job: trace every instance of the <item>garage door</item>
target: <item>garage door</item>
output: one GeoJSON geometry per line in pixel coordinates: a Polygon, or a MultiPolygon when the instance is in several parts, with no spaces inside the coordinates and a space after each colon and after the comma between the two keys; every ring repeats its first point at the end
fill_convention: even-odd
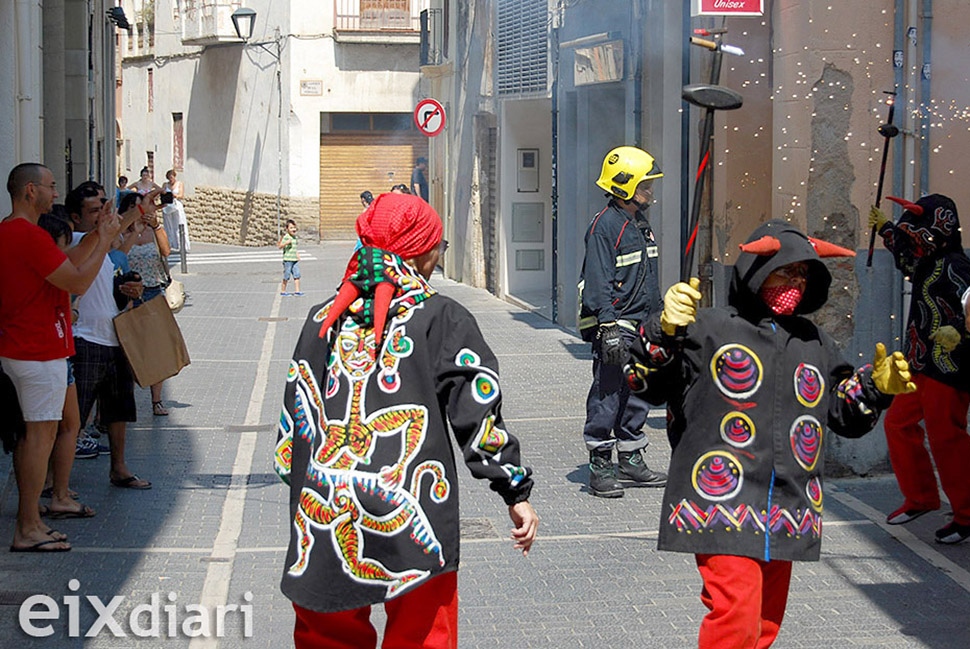
{"type": "Polygon", "coordinates": [[[369,134],[322,134],[320,148],[320,237],[327,240],[356,239],[355,220],[362,210],[359,195],[365,189],[376,195],[389,191],[393,184],[410,184],[411,171],[417,157],[428,157],[427,137],[413,133],[369,134]]]}

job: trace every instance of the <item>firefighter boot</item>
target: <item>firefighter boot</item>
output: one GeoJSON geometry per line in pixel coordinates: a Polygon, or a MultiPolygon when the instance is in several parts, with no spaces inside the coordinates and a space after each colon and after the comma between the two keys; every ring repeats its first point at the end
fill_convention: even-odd
{"type": "Polygon", "coordinates": [[[620,480],[629,486],[662,487],[666,485],[667,477],[665,473],[652,471],[645,463],[640,450],[630,452],[618,452],[619,463],[618,472],[620,480]]]}
{"type": "Polygon", "coordinates": [[[623,496],[623,487],[617,479],[615,468],[612,462],[612,448],[601,448],[590,451],[590,460],[589,467],[590,475],[589,486],[591,493],[595,496],[605,498],[618,498],[623,496]]]}

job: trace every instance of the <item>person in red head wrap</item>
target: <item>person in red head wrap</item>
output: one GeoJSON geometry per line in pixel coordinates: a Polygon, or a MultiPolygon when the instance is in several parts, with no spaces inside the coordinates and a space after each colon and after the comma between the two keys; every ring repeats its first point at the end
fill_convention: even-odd
{"type": "Polygon", "coordinates": [[[457,476],[448,425],[473,476],[487,480],[505,502],[514,525],[513,546],[527,554],[535,538],[538,519],[528,500],[532,487],[531,470],[521,464],[518,440],[506,430],[502,417],[497,362],[471,314],[456,302],[438,293],[427,283],[438,260],[443,226],[436,212],[422,199],[411,195],[381,194],[357,220],[362,246],[351,259],[337,297],[311,309],[289,367],[274,459],[275,470],[290,487],[291,534],[281,588],[296,609],[295,647],[376,647],[376,633],[369,620],[370,605],[383,602],[387,616],[384,645],[409,644],[445,649],[457,647],[457,577],[459,546],[457,476]]]}

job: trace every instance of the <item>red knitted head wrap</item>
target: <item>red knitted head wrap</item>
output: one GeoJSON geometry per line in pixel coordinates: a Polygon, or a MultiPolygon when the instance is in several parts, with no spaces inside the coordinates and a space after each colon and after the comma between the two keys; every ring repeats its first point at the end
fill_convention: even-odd
{"type": "Polygon", "coordinates": [[[417,196],[387,193],[380,195],[357,219],[356,228],[363,247],[355,253],[348,264],[342,285],[320,330],[320,336],[324,337],[329,329],[357,297],[365,298],[365,307],[361,324],[369,326],[373,323],[379,344],[382,337],[389,304],[398,288],[386,274],[381,259],[386,252],[405,260],[413,259],[433,250],[441,241],[443,229],[440,217],[429,204],[417,196]]]}

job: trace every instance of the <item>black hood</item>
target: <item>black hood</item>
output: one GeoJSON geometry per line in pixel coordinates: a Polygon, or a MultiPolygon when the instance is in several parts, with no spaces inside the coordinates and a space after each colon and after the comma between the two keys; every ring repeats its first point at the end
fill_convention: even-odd
{"type": "Polygon", "coordinates": [[[771,220],[761,225],[751,234],[746,243],[752,243],[764,237],[772,237],[780,243],[780,249],[773,254],[761,255],[742,251],[735,264],[727,301],[743,315],[753,319],[773,315],[758,295],[762,282],[776,269],[795,262],[807,262],[809,269],[804,296],[795,309],[794,314],[807,314],[817,311],[827,300],[832,277],[825,265],[820,259],[812,243],[805,234],[789,223],[781,220],[771,220]]]}
{"type": "Polygon", "coordinates": [[[914,204],[922,209],[920,214],[915,213],[910,204],[903,202],[905,209],[897,224],[893,233],[892,248],[897,268],[908,273],[913,273],[916,265],[924,260],[934,260],[948,253],[962,250],[962,242],[957,210],[954,201],[945,195],[931,194],[921,198],[914,204]]]}

